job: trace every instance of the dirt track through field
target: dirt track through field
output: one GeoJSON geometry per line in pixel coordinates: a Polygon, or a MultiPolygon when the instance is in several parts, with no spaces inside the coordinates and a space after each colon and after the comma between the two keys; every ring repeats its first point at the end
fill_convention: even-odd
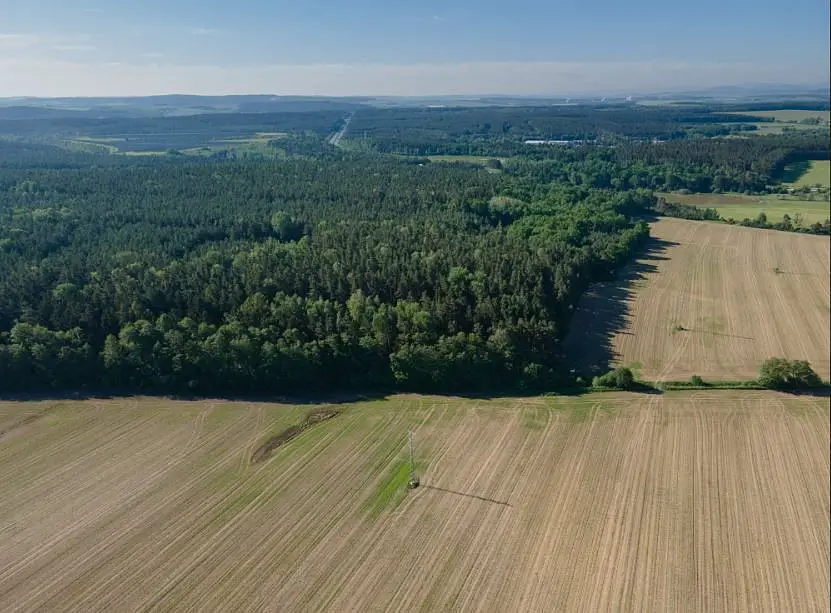
{"type": "Polygon", "coordinates": [[[572,360],[584,369],[603,369],[603,364],[634,365],[641,378],[654,381],[685,380],[696,374],[708,380],[754,379],[762,362],[770,357],[808,360],[823,379],[831,376],[831,283],[831,241],[824,237],[665,218],[652,225],[653,249],[624,272],[619,281],[597,285],[583,299],[565,344],[572,360]]]}
{"type": "Polygon", "coordinates": [[[656,395],[618,395],[490,401],[406,396],[348,406],[337,418],[314,425],[257,464],[250,464],[251,452],[274,434],[302,421],[314,408],[259,404],[149,400],[0,404],[0,424],[49,409],[21,435],[0,441],[0,599],[4,611],[160,611],[164,610],[259,611],[470,611],[827,611],[829,599],[829,399],[756,392],[656,395]],[[422,487],[377,513],[368,506],[386,475],[403,459],[407,429],[415,430],[422,487]]]}

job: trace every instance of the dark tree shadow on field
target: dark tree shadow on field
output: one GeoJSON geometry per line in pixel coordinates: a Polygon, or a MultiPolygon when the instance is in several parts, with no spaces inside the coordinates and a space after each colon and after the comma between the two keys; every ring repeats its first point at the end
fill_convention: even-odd
{"type": "Polygon", "coordinates": [[[774,390],[793,396],[803,396],[818,397],[831,398],[831,387],[823,386],[824,387],[813,388],[809,388],[794,390],[774,390]]]}
{"type": "Polygon", "coordinates": [[[569,332],[563,346],[563,357],[566,364],[589,377],[607,372],[618,357],[612,345],[613,337],[618,333],[633,335],[627,329],[632,321],[628,304],[635,296],[639,289],[638,285],[647,281],[647,275],[656,274],[659,262],[671,259],[665,255],[668,250],[679,243],[651,237],[632,263],[619,272],[618,277],[612,281],[594,284],[585,293],[570,324],[569,332]]]}
{"type": "Polygon", "coordinates": [[[166,393],[138,388],[136,389],[116,389],[48,390],[34,392],[0,393],[0,401],[13,402],[40,401],[68,401],[107,400],[142,397],[180,401],[204,401],[208,400],[233,402],[276,403],[291,405],[327,405],[350,404],[365,401],[386,399],[389,395],[399,392],[391,391],[376,391],[358,392],[352,391],[286,394],[207,393],[199,394],[166,393]]]}
{"type": "Polygon", "coordinates": [[[781,172],[780,178],[783,183],[793,183],[799,180],[810,168],[811,164],[811,160],[802,160],[797,162],[794,162],[785,166],[781,172]]]}

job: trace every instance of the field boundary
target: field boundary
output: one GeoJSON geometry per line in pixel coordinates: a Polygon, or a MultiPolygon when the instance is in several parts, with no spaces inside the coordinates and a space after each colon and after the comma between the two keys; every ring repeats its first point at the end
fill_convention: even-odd
{"type": "Polygon", "coordinates": [[[755,380],[721,381],[704,382],[695,384],[689,381],[654,381],[638,380],[632,389],[624,390],[613,387],[590,387],[582,388],[586,394],[596,392],[600,393],[613,392],[649,393],[658,394],[669,391],[679,391],[722,390],[745,391],[761,391],[784,392],[799,395],[831,395],[831,382],[825,381],[821,386],[813,387],[803,387],[783,389],[765,387],[755,380]]]}

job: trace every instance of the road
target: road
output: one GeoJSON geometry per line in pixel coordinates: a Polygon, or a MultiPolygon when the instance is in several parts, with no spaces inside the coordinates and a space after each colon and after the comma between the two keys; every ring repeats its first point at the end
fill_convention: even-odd
{"type": "Polygon", "coordinates": [[[339,131],[330,136],[327,142],[333,146],[338,146],[341,140],[344,136],[349,125],[349,124],[354,116],[354,113],[350,113],[346,118],[342,127],[339,131]]]}

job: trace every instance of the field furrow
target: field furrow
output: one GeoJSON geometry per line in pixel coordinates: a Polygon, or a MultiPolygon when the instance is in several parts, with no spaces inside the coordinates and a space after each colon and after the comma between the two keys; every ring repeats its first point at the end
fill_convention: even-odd
{"type": "MultiPolygon", "coordinates": [[[[829,611],[829,450],[829,398],[765,393],[708,392],[487,400],[407,396],[343,406],[339,416],[310,428],[261,463],[250,463],[252,451],[268,437],[304,419],[313,406],[154,400],[51,403],[45,416],[26,424],[26,435],[0,439],[0,509],[0,598],[4,611],[162,611],[173,610],[318,611],[553,611],[829,611]],[[406,491],[406,443],[408,429],[416,432],[416,460],[422,487],[406,491]]],[[[0,403],[3,418],[33,413],[25,403],[0,403]]],[[[703,268],[697,268],[687,282],[697,288],[703,268]]]]}
{"type": "Polygon", "coordinates": [[[685,380],[696,374],[708,380],[734,380],[755,378],[762,362],[771,357],[807,360],[823,379],[831,377],[831,240],[826,237],[665,218],[652,224],[653,247],[621,275],[619,282],[601,284],[586,294],[579,307],[565,344],[570,359],[587,371],[599,372],[608,366],[621,365],[632,366],[643,379],[654,381],[685,380]],[[596,331],[605,327],[604,335],[596,331]]]}

